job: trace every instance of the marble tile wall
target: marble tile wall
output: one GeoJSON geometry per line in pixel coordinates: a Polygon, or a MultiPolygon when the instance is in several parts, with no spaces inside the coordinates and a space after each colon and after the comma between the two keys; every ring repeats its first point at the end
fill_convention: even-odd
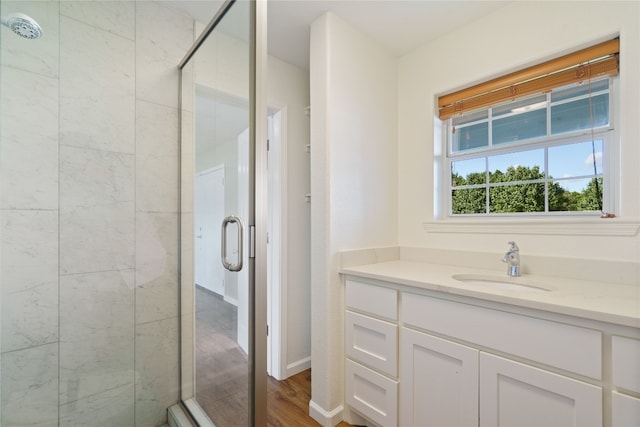
{"type": "Polygon", "coordinates": [[[36,41],[22,40],[2,27],[0,59],[0,257],[1,302],[0,309],[0,426],[156,426],[166,423],[166,408],[179,400],[178,222],[179,218],[178,181],[179,160],[178,63],[193,41],[193,21],[151,1],[1,1],[1,15],[19,11],[34,17],[43,26],[45,37],[36,41]]]}
{"type": "Polygon", "coordinates": [[[136,330],[135,367],[136,371],[135,426],[157,426],[166,422],[166,408],[179,400],[179,332],[178,290],[179,152],[179,72],[177,65],[193,43],[193,21],[149,1],[138,1],[136,8],[136,270],[136,330]]]}
{"type": "Polygon", "coordinates": [[[59,232],[58,168],[59,114],[59,4],[55,2],[40,3],[3,1],[0,5],[0,15],[21,11],[33,17],[47,29],[47,38],[34,45],[31,41],[15,37],[3,26],[0,47],[0,270],[0,351],[0,424],[10,426],[50,426],[58,424],[58,352],[59,330],[58,316],[59,232]]]}

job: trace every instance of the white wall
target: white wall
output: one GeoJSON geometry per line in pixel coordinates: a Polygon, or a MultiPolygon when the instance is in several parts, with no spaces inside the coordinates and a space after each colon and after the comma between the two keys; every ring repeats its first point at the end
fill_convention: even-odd
{"type": "Polygon", "coordinates": [[[283,253],[286,284],[286,320],[287,348],[285,364],[289,375],[308,365],[311,356],[310,311],[310,204],[306,202],[304,196],[310,192],[310,154],[304,150],[310,141],[310,118],[306,116],[305,109],[309,104],[309,72],[270,56],[268,60],[268,77],[267,98],[270,107],[280,109],[286,107],[286,177],[286,195],[287,205],[283,214],[286,219],[282,226],[286,228],[286,253],[283,253]]]}
{"type": "Polygon", "coordinates": [[[393,56],[333,14],[325,14],[311,26],[311,166],[312,307],[312,390],[311,415],[323,425],[332,425],[341,410],[342,400],[343,343],[342,288],[338,274],[337,251],[352,248],[388,246],[397,244],[398,211],[397,206],[396,61],[393,56]]]}
{"type": "Polygon", "coordinates": [[[433,146],[442,142],[433,136],[437,96],[464,87],[612,38],[619,33],[621,38],[619,107],[616,111],[621,150],[621,205],[616,223],[627,220],[637,221],[640,213],[640,174],[637,166],[640,154],[638,118],[640,114],[640,69],[639,2],[514,2],[403,57],[399,62],[398,86],[399,90],[399,239],[401,246],[503,253],[508,240],[517,240],[525,263],[527,255],[618,260],[636,262],[640,261],[640,241],[638,236],[589,236],[590,228],[607,233],[605,220],[574,230],[574,235],[557,236],[556,232],[568,232],[576,225],[567,224],[564,231],[561,226],[555,231],[545,230],[540,231],[523,221],[512,233],[505,234],[494,226],[489,233],[466,232],[433,224],[425,231],[424,222],[433,221],[433,146]]]}

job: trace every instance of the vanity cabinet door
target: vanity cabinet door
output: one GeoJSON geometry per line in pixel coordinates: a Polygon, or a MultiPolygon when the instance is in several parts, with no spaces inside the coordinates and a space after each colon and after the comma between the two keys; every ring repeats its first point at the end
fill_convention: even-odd
{"type": "Polygon", "coordinates": [[[636,427],[640,426],[640,399],[631,395],[631,393],[640,393],[640,340],[632,338],[617,336],[612,336],[612,365],[613,385],[617,390],[612,392],[612,425],[615,427],[636,427]]]}
{"type": "Polygon", "coordinates": [[[478,426],[478,350],[458,344],[407,328],[402,328],[401,335],[400,406],[400,425],[404,427],[414,426],[425,427],[478,426]]]}
{"type": "Polygon", "coordinates": [[[626,337],[616,336],[612,336],[612,366],[613,384],[617,387],[636,393],[640,393],[640,340],[626,337]]]}
{"type": "Polygon", "coordinates": [[[640,426],[640,399],[615,392],[612,392],[612,425],[615,427],[635,427],[640,426]]]}
{"type": "Polygon", "coordinates": [[[480,426],[492,427],[499,426],[569,426],[582,427],[602,425],[602,388],[513,361],[481,352],[480,357],[480,426]]]}

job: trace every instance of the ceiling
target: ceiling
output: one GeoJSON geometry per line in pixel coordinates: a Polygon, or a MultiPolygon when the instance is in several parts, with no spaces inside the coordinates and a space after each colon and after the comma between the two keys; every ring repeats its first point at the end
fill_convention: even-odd
{"type": "MultiPolygon", "coordinates": [[[[374,40],[385,46],[395,55],[400,56],[455,29],[492,12],[508,3],[504,0],[498,1],[474,0],[463,1],[459,0],[438,1],[432,0],[268,0],[267,5],[268,15],[267,19],[268,43],[269,54],[305,69],[309,69],[309,45],[311,24],[325,12],[331,11],[374,40]]],[[[220,0],[175,0],[165,2],[172,7],[184,10],[197,20],[206,24],[224,2],[220,0]]]]}
{"type": "MultiPolygon", "coordinates": [[[[401,56],[422,45],[497,9],[505,5],[507,1],[465,0],[436,1],[432,0],[267,0],[268,53],[303,69],[309,69],[310,26],[325,12],[331,11],[397,56],[401,56]]],[[[240,134],[247,126],[247,106],[221,98],[220,94],[199,92],[196,97],[196,133],[201,144],[196,144],[198,152],[210,149],[212,141],[228,141],[240,134]],[[211,119],[211,111],[215,112],[215,120],[211,119]]],[[[224,0],[161,0],[167,6],[184,11],[203,24],[207,24],[224,3],[224,0]]],[[[245,12],[238,10],[238,6],[233,6],[236,13],[226,15],[220,30],[235,37],[244,38],[248,32],[243,19],[245,12]]],[[[247,0],[236,0],[243,3],[247,0]]]]}

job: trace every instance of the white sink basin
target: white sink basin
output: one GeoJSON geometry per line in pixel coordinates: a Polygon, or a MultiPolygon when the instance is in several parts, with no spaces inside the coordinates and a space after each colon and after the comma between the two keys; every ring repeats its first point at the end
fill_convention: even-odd
{"type": "Polygon", "coordinates": [[[538,284],[533,283],[521,277],[510,277],[492,276],[474,275],[458,274],[451,277],[456,280],[479,288],[486,289],[511,291],[522,292],[548,292],[552,290],[550,289],[538,284]]]}

